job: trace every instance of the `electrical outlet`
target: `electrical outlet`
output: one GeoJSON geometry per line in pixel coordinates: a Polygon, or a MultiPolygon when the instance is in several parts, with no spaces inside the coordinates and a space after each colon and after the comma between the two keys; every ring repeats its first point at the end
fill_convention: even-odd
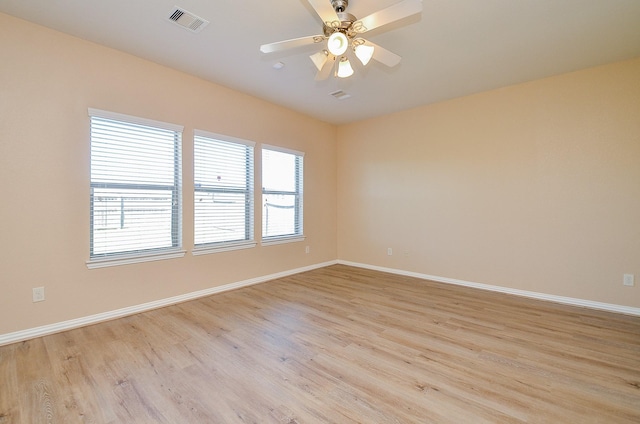
{"type": "Polygon", "coordinates": [[[623,285],[626,286],[634,286],[634,275],[632,274],[624,274],[623,279],[623,285]]]}
{"type": "Polygon", "coordinates": [[[37,287],[32,289],[33,302],[40,302],[45,300],[45,291],[44,287],[37,287]]]}
{"type": "Polygon", "coordinates": [[[310,253],[310,246],[306,246],[305,249],[305,253],[308,254],[310,253]]]}
{"type": "Polygon", "coordinates": [[[388,248],[387,251],[387,255],[391,256],[393,253],[393,252],[392,248],[388,248]]]}

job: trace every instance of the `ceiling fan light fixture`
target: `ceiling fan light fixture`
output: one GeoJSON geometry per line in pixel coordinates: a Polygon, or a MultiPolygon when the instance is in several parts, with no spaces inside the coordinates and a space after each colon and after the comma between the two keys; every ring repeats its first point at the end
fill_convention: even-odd
{"type": "Polygon", "coordinates": [[[347,50],[349,42],[346,35],[340,31],[336,31],[330,36],[327,42],[327,47],[330,53],[335,56],[339,56],[343,54],[347,50]]]}
{"type": "Polygon", "coordinates": [[[311,59],[318,70],[319,71],[321,71],[328,59],[328,53],[326,50],[322,50],[310,56],[310,60],[311,59]]]}
{"type": "Polygon", "coordinates": [[[349,61],[346,57],[343,56],[338,64],[337,75],[338,77],[342,78],[346,78],[352,75],[353,75],[354,71],[349,61]]]}
{"type": "Polygon", "coordinates": [[[399,56],[373,43],[359,37],[365,33],[420,13],[422,9],[422,0],[401,0],[393,5],[359,19],[346,11],[350,0],[306,0],[316,13],[323,23],[321,34],[297,38],[261,45],[259,50],[263,53],[272,53],[291,48],[321,43],[325,45],[322,51],[309,56],[318,70],[315,81],[323,81],[331,75],[341,78],[347,78],[355,72],[346,56],[354,54],[365,67],[374,56],[377,61],[389,67],[395,66],[402,60],[399,56]],[[350,48],[353,52],[347,52],[350,48]]]}
{"type": "Polygon", "coordinates": [[[366,66],[371,59],[373,55],[374,51],[374,47],[369,45],[359,44],[354,48],[355,54],[362,64],[366,66]]]}

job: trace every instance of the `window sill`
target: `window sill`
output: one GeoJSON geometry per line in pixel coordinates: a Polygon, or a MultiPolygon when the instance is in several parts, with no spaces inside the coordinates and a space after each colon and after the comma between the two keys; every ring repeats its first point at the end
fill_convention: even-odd
{"type": "Polygon", "coordinates": [[[251,242],[246,242],[229,244],[219,245],[206,245],[195,247],[191,252],[193,256],[203,255],[229,251],[254,248],[258,244],[253,241],[251,242]]]}
{"type": "Polygon", "coordinates": [[[299,242],[304,241],[306,237],[304,235],[300,235],[298,236],[291,236],[272,238],[260,241],[262,246],[267,246],[288,243],[299,242]]]}
{"type": "Polygon", "coordinates": [[[171,251],[166,251],[158,253],[150,253],[135,255],[126,255],[103,258],[93,259],[86,262],[87,268],[92,269],[115,266],[125,265],[145,262],[162,260],[180,258],[185,256],[186,251],[182,250],[173,250],[171,251]]]}

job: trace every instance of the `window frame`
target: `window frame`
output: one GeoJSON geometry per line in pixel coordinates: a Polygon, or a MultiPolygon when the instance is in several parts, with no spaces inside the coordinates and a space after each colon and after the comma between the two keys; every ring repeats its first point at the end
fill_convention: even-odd
{"type": "Polygon", "coordinates": [[[195,129],[194,134],[194,223],[194,247],[191,254],[195,256],[220,252],[252,248],[256,246],[255,235],[255,148],[255,142],[221,134],[195,129]],[[242,193],[245,197],[245,240],[239,240],[223,241],[202,243],[196,244],[195,240],[196,236],[196,208],[195,203],[198,192],[215,193],[242,193]],[[245,189],[221,188],[208,187],[206,188],[198,187],[196,180],[196,137],[208,139],[225,143],[230,143],[244,146],[250,148],[246,151],[251,153],[251,158],[247,157],[245,163],[245,189]]]}
{"type": "Polygon", "coordinates": [[[183,257],[187,251],[182,249],[182,136],[184,127],[179,125],[113,112],[90,108],[88,112],[89,120],[90,170],[93,163],[92,151],[93,147],[93,118],[114,121],[119,123],[170,131],[174,133],[173,148],[173,185],[142,183],[138,184],[113,182],[92,182],[91,171],[89,177],[90,222],[89,233],[89,259],[85,264],[90,269],[183,257]],[[171,191],[171,227],[170,232],[171,246],[132,250],[121,252],[110,252],[98,254],[94,254],[94,189],[115,189],[156,190],[171,191]]]}
{"type": "Polygon", "coordinates": [[[261,196],[261,202],[262,206],[261,210],[264,216],[264,196],[269,194],[280,195],[291,195],[295,196],[294,205],[294,228],[300,231],[292,234],[279,235],[273,236],[265,236],[264,217],[261,217],[261,245],[266,246],[294,242],[304,241],[306,237],[304,233],[304,169],[304,152],[273,145],[261,144],[261,181],[262,185],[261,196]],[[265,190],[263,181],[264,171],[264,151],[267,150],[288,154],[295,156],[295,191],[277,190],[265,190]]]}

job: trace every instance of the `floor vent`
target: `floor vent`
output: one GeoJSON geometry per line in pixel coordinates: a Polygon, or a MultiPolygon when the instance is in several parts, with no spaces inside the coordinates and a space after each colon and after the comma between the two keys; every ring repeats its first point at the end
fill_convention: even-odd
{"type": "Polygon", "coordinates": [[[210,22],[194,14],[176,6],[172,11],[168,19],[173,22],[182,27],[192,32],[199,32],[206,26],[210,23],[210,22]]]}

